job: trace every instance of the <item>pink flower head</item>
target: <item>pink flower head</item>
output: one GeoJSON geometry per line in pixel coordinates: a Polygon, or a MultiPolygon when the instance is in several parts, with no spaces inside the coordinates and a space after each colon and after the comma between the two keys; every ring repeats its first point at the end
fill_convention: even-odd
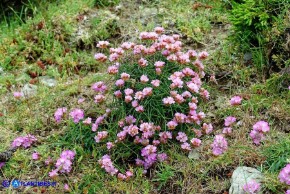
{"type": "Polygon", "coordinates": [[[131,103],[132,107],[136,108],[138,105],[139,105],[137,100],[133,100],[131,103]]]}
{"type": "Polygon", "coordinates": [[[178,124],[176,121],[170,121],[167,123],[167,127],[171,130],[174,130],[178,124]]]}
{"type": "Polygon", "coordinates": [[[208,100],[210,97],[210,95],[208,91],[202,88],[200,90],[200,94],[203,99],[208,100]]]}
{"type": "Polygon", "coordinates": [[[57,169],[61,169],[59,171],[62,173],[69,173],[71,171],[72,167],[72,161],[67,158],[62,158],[62,157],[58,159],[55,165],[57,169]]]}
{"type": "Polygon", "coordinates": [[[28,134],[27,136],[17,137],[17,138],[13,140],[12,145],[13,148],[23,146],[21,147],[27,148],[29,147],[36,142],[37,142],[37,138],[36,140],[35,136],[28,134]]]}
{"type": "Polygon", "coordinates": [[[134,97],[136,100],[140,100],[144,98],[143,92],[139,91],[137,92],[136,92],[134,97]]]}
{"type": "Polygon", "coordinates": [[[205,51],[203,51],[198,54],[198,58],[201,60],[205,59],[210,55],[205,51]]]}
{"type": "Polygon", "coordinates": [[[198,93],[199,91],[199,86],[196,84],[192,82],[188,82],[190,83],[187,83],[187,86],[189,90],[193,93],[198,93]]]}
{"type": "Polygon", "coordinates": [[[62,151],[62,154],[61,152],[60,157],[66,159],[70,160],[74,160],[75,154],[77,154],[73,151],[69,150],[64,150],[66,151],[62,151]]]}
{"type": "Polygon", "coordinates": [[[115,146],[112,142],[107,142],[106,145],[107,149],[110,150],[115,146]]]}
{"type": "Polygon", "coordinates": [[[107,86],[103,83],[105,82],[99,81],[101,82],[97,82],[92,85],[92,89],[97,92],[103,93],[104,92],[107,90],[107,86]]]}
{"type": "Polygon", "coordinates": [[[154,30],[157,34],[161,34],[164,33],[164,28],[162,27],[155,27],[154,30]]]}
{"type": "Polygon", "coordinates": [[[240,105],[242,100],[242,97],[238,96],[235,96],[231,98],[230,103],[232,105],[240,105]]]}
{"type": "Polygon", "coordinates": [[[77,103],[80,104],[84,102],[86,100],[83,98],[79,98],[81,99],[78,99],[77,103]]]}
{"type": "MultiPolygon", "coordinates": [[[[290,190],[288,190],[284,193],[286,194],[290,194],[290,190]]],[[[290,85],[289,88],[290,90],[290,85]]]]}
{"type": "Polygon", "coordinates": [[[156,73],[157,75],[161,75],[162,71],[161,68],[155,68],[156,73]]]}
{"type": "Polygon", "coordinates": [[[257,130],[256,131],[264,133],[269,131],[270,129],[269,124],[265,121],[259,121],[253,125],[253,130],[257,130]]]}
{"type": "Polygon", "coordinates": [[[155,62],[154,66],[156,67],[154,68],[163,68],[165,64],[165,62],[160,61],[156,61],[158,62],[155,62]]]}
{"type": "Polygon", "coordinates": [[[211,145],[212,149],[214,155],[217,156],[222,154],[227,150],[228,146],[228,144],[225,138],[221,135],[216,135],[214,139],[214,141],[211,145]]]}
{"type": "Polygon", "coordinates": [[[104,62],[107,60],[107,56],[105,56],[105,55],[101,53],[96,53],[98,54],[94,54],[96,55],[94,56],[97,61],[104,62]]]}
{"type": "Polygon", "coordinates": [[[177,94],[174,98],[174,99],[176,103],[181,104],[186,101],[185,100],[182,96],[183,95],[177,94]]]}
{"type": "Polygon", "coordinates": [[[142,75],[140,78],[140,81],[143,83],[145,83],[149,81],[149,79],[146,75],[142,75]]]}
{"type": "Polygon", "coordinates": [[[278,177],[280,181],[280,182],[284,183],[288,185],[290,185],[290,164],[287,164],[280,172],[278,177]]]}
{"type": "Polygon", "coordinates": [[[22,92],[14,92],[13,95],[16,99],[19,99],[24,96],[22,92]]]}
{"type": "Polygon", "coordinates": [[[62,108],[58,108],[54,114],[55,121],[58,123],[60,122],[64,114],[65,112],[66,114],[67,108],[63,107],[62,108]]]}
{"type": "Polygon", "coordinates": [[[47,166],[53,163],[53,161],[50,156],[45,160],[45,163],[47,166]]]}
{"type": "Polygon", "coordinates": [[[204,133],[206,134],[210,134],[213,130],[213,127],[211,123],[209,124],[203,123],[203,124],[202,128],[204,133]]]}
{"type": "Polygon", "coordinates": [[[132,101],[133,99],[133,97],[131,96],[125,96],[125,102],[128,103],[132,101]]]}
{"type": "Polygon", "coordinates": [[[166,143],[168,139],[172,139],[172,133],[168,131],[164,131],[166,132],[160,132],[159,134],[160,138],[160,142],[162,143],[166,143]]]}
{"type": "Polygon", "coordinates": [[[259,192],[260,188],[260,184],[255,181],[256,180],[252,180],[250,181],[243,186],[243,190],[247,193],[245,194],[257,194],[259,192]]]}
{"type": "Polygon", "coordinates": [[[124,90],[125,95],[127,96],[131,96],[134,92],[131,88],[128,88],[124,90]]]}
{"type": "Polygon", "coordinates": [[[54,171],[53,169],[50,173],[49,171],[49,177],[53,178],[59,175],[58,174],[57,172],[59,171],[56,169],[54,171]]]}
{"type": "Polygon", "coordinates": [[[191,93],[188,91],[186,91],[182,93],[182,95],[184,98],[188,98],[192,97],[191,93]]]}
{"type": "Polygon", "coordinates": [[[125,73],[121,73],[121,79],[125,81],[129,80],[130,78],[130,74],[125,73]]]}
{"type": "Polygon", "coordinates": [[[123,79],[120,79],[116,81],[115,84],[117,87],[123,87],[125,83],[123,79]]]}
{"type": "Polygon", "coordinates": [[[193,145],[191,146],[198,147],[201,145],[201,140],[197,138],[192,138],[194,139],[191,139],[190,143],[193,145]]]}
{"type": "Polygon", "coordinates": [[[64,190],[66,191],[70,191],[69,185],[68,184],[64,184],[64,190]]]}
{"type": "Polygon", "coordinates": [[[176,138],[177,140],[183,143],[187,141],[188,139],[187,135],[183,132],[178,132],[178,136],[176,138]]]}
{"type": "Polygon", "coordinates": [[[127,50],[134,48],[135,44],[130,42],[124,42],[121,46],[122,49],[127,50]]]}
{"type": "Polygon", "coordinates": [[[224,134],[228,135],[232,133],[232,128],[230,127],[225,127],[222,132],[224,134]]]}
{"type": "Polygon", "coordinates": [[[111,62],[115,62],[116,61],[122,56],[116,53],[112,53],[111,55],[110,53],[109,59],[111,62]]]}
{"type": "Polygon", "coordinates": [[[185,64],[190,62],[189,57],[189,55],[185,54],[181,54],[183,55],[178,56],[177,61],[181,64],[185,64]]]}
{"type": "Polygon", "coordinates": [[[158,34],[154,32],[141,32],[140,35],[140,39],[143,40],[156,40],[158,38],[158,34]]]}
{"type": "Polygon", "coordinates": [[[141,156],[145,157],[148,156],[153,153],[156,153],[157,149],[157,147],[153,145],[147,145],[146,147],[141,150],[141,156]]]}
{"type": "Polygon", "coordinates": [[[5,164],[5,162],[0,162],[0,170],[5,164]]]}
{"type": "Polygon", "coordinates": [[[118,170],[114,167],[109,155],[105,155],[98,161],[101,166],[101,168],[105,169],[105,171],[109,173],[112,176],[117,174],[118,172],[118,170]]]}
{"type": "Polygon", "coordinates": [[[90,125],[92,123],[92,119],[89,117],[82,122],[86,125],[90,125]]]}
{"type": "Polygon", "coordinates": [[[107,48],[107,47],[110,43],[107,41],[99,41],[97,45],[98,48],[107,48]]]}
{"type": "Polygon", "coordinates": [[[73,120],[74,123],[78,123],[80,120],[84,118],[84,111],[80,109],[74,109],[70,112],[69,116],[70,115],[73,120]]]}
{"type": "Polygon", "coordinates": [[[182,71],[182,73],[186,76],[191,77],[189,76],[194,76],[196,74],[192,69],[187,67],[188,68],[184,68],[182,71]]]}
{"type": "Polygon", "coordinates": [[[235,121],[236,123],[236,118],[232,116],[229,116],[225,118],[224,121],[225,121],[224,125],[227,127],[231,126],[235,121]]]}
{"type": "Polygon", "coordinates": [[[138,63],[140,67],[144,67],[148,66],[148,61],[143,58],[141,58],[138,62],[138,63]]]}
{"type": "Polygon", "coordinates": [[[185,142],[186,143],[181,144],[181,148],[186,151],[191,151],[191,148],[189,143],[185,142]]]}
{"type": "Polygon", "coordinates": [[[152,80],[151,83],[154,87],[159,87],[160,85],[160,80],[152,80]]]}
{"type": "Polygon", "coordinates": [[[261,144],[260,143],[264,138],[264,134],[255,130],[253,130],[250,132],[250,136],[255,144],[257,145],[261,144]]]}
{"type": "Polygon", "coordinates": [[[114,92],[114,95],[118,98],[122,98],[122,92],[119,90],[118,90],[114,92]]]}
{"type": "Polygon", "coordinates": [[[144,97],[151,96],[152,94],[152,90],[154,90],[150,87],[145,87],[142,91],[144,97]]]}
{"type": "Polygon", "coordinates": [[[35,160],[39,160],[39,153],[38,152],[34,152],[32,155],[32,159],[35,160]]]}
{"type": "Polygon", "coordinates": [[[197,52],[193,50],[188,50],[187,54],[189,55],[190,59],[196,59],[197,57],[197,52]]]}
{"type": "Polygon", "coordinates": [[[98,143],[102,140],[106,138],[108,136],[108,132],[106,131],[99,131],[101,132],[97,132],[97,136],[94,137],[96,138],[94,138],[96,142],[97,143],[98,143]]]}
{"type": "Polygon", "coordinates": [[[124,54],[124,50],[123,49],[119,47],[120,48],[110,48],[110,54],[116,54],[120,56],[124,54]]]}
{"type": "Polygon", "coordinates": [[[95,101],[95,103],[99,104],[103,102],[105,100],[105,96],[101,94],[99,94],[94,97],[95,101]]]}
{"type": "Polygon", "coordinates": [[[181,113],[175,113],[174,117],[177,123],[185,123],[185,122],[187,118],[187,116],[185,114],[181,113]]]}
{"type": "Polygon", "coordinates": [[[138,112],[144,112],[144,107],[139,105],[140,106],[138,106],[134,109],[138,112]]]}
{"type": "Polygon", "coordinates": [[[166,153],[159,153],[161,154],[157,154],[157,159],[161,162],[165,161],[165,159],[166,161],[168,157],[166,153]]]}
{"type": "Polygon", "coordinates": [[[107,70],[108,73],[112,75],[114,75],[118,73],[118,67],[115,65],[111,66],[109,66],[107,70]]]}
{"type": "Polygon", "coordinates": [[[121,173],[118,173],[117,177],[119,178],[117,179],[124,180],[128,177],[127,176],[121,173]]]}
{"type": "Polygon", "coordinates": [[[164,105],[168,106],[175,103],[174,99],[172,97],[169,97],[165,98],[162,100],[164,105]]]}
{"type": "Polygon", "coordinates": [[[135,125],[130,125],[127,130],[129,135],[133,136],[132,137],[137,135],[139,132],[139,128],[135,125]]]}

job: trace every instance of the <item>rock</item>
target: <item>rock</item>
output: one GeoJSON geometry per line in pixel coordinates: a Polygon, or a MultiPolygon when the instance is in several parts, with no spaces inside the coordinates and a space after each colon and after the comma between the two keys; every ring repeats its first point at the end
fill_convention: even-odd
{"type": "Polygon", "coordinates": [[[250,181],[254,180],[258,183],[260,183],[263,177],[261,172],[254,168],[242,166],[235,169],[232,175],[231,186],[229,192],[229,194],[246,194],[243,190],[243,186],[250,181]]]}
{"type": "Polygon", "coordinates": [[[39,79],[40,83],[41,83],[46,86],[51,87],[53,87],[57,85],[57,81],[55,79],[48,76],[41,76],[43,77],[39,77],[39,79]]]}
{"type": "Polygon", "coordinates": [[[252,53],[248,52],[246,53],[245,53],[243,58],[245,63],[247,63],[251,61],[252,59],[252,53]]]}
{"type": "Polygon", "coordinates": [[[24,95],[27,99],[28,98],[36,95],[37,91],[37,86],[30,84],[25,84],[23,88],[22,87],[21,91],[24,95]]]}
{"type": "Polygon", "coordinates": [[[200,155],[198,151],[195,149],[194,149],[190,151],[188,157],[189,159],[193,159],[196,160],[200,159],[200,155]]]}

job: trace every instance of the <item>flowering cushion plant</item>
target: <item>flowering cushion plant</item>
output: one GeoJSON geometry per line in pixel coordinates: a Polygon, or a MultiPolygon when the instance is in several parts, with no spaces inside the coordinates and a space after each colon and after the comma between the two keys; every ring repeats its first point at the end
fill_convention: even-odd
{"type": "MultiPolygon", "coordinates": [[[[208,56],[207,52],[198,53],[193,50],[183,51],[179,35],[162,35],[164,29],[158,26],[154,32],[141,32],[140,37],[143,44],[125,42],[117,48],[108,48],[109,42],[100,41],[97,46],[100,52],[95,54],[95,58],[98,63],[109,64],[107,70],[113,79],[113,87],[109,90],[105,83],[101,81],[91,85],[96,95],[94,102],[98,105],[105,103],[112,107],[104,114],[96,118],[85,118],[85,112],[77,108],[72,110],[69,115],[74,123],[82,123],[89,126],[95,135],[94,139],[99,151],[102,155],[99,160],[100,166],[112,175],[116,175],[120,179],[128,179],[133,175],[131,170],[121,173],[114,165],[124,168],[135,166],[142,166],[145,171],[158,162],[167,161],[166,148],[173,142],[178,142],[181,149],[186,152],[198,147],[202,144],[201,136],[209,134],[213,131],[213,125],[204,121],[206,114],[198,107],[199,103],[209,100],[210,94],[203,86],[201,78],[205,75],[203,62],[208,56]],[[111,98],[110,93],[113,97],[113,101],[109,102],[111,98]]],[[[223,138],[223,144],[212,145],[214,150],[221,149],[216,155],[222,154],[227,147],[227,142],[223,138]]],[[[59,122],[66,110],[64,107],[57,110],[56,121],[59,122]]]]}

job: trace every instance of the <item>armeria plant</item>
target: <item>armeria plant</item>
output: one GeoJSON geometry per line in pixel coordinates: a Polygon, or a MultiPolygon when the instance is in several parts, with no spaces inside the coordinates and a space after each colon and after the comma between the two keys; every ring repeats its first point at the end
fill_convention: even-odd
{"type": "MultiPolygon", "coordinates": [[[[74,109],[68,114],[75,124],[81,122],[86,125],[91,125],[99,153],[104,153],[100,156],[99,163],[109,174],[114,175],[121,179],[127,179],[133,175],[131,166],[142,166],[145,172],[158,162],[167,161],[166,148],[175,141],[179,142],[181,149],[187,152],[201,145],[201,136],[210,134],[213,130],[212,124],[204,122],[205,114],[197,104],[207,101],[210,95],[208,91],[203,87],[201,79],[205,76],[203,61],[208,57],[208,53],[204,51],[199,53],[193,50],[183,51],[179,35],[164,35],[164,28],[156,27],[153,32],[141,32],[140,37],[142,44],[127,42],[122,44],[117,48],[108,48],[110,43],[106,41],[100,41],[97,45],[99,53],[95,54],[95,59],[100,63],[109,64],[107,73],[113,76],[113,87],[107,87],[105,83],[101,81],[92,85],[92,89],[96,92],[95,103],[99,105],[105,103],[111,106],[104,114],[96,118],[86,118],[82,109],[74,109]],[[120,169],[130,169],[125,172],[120,169]]],[[[222,154],[227,147],[226,139],[221,136],[212,146],[213,150],[218,149],[216,155],[222,154]]],[[[67,109],[63,107],[58,109],[55,115],[57,123],[66,113],[67,109]]]]}

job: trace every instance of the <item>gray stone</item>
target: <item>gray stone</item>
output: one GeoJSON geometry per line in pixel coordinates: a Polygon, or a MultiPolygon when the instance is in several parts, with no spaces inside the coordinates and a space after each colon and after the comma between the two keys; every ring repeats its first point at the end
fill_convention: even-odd
{"type": "Polygon", "coordinates": [[[194,149],[190,151],[188,157],[189,159],[193,159],[196,160],[200,159],[200,153],[195,149],[194,149]]]}
{"type": "Polygon", "coordinates": [[[248,52],[249,53],[245,53],[243,58],[245,62],[249,62],[252,58],[252,53],[248,52]]]}
{"type": "Polygon", "coordinates": [[[242,166],[235,169],[232,175],[231,184],[230,191],[229,189],[229,194],[246,194],[243,190],[243,186],[250,181],[254,180],[255,181],[258,183],[260,183],[263,178],[262,173],[256,169],[254,168],[242,166]]]}
{"type": "Polygon", "coordinates": [[[27,99],[28,98],[36,95],[37,93],[37,86],[30,84],[25,84],[23,88],[22,87],[21,91],[24,95],[27,99]]]}
{"type": "Polygon", "coordinates": [[[53,87],[57,85],[57,81],[55,79],[48,76],[41,76],[43,77],[39,77],[39,79],[40,83],[41,83],[46,86],[51,87],[53,87]]]}

